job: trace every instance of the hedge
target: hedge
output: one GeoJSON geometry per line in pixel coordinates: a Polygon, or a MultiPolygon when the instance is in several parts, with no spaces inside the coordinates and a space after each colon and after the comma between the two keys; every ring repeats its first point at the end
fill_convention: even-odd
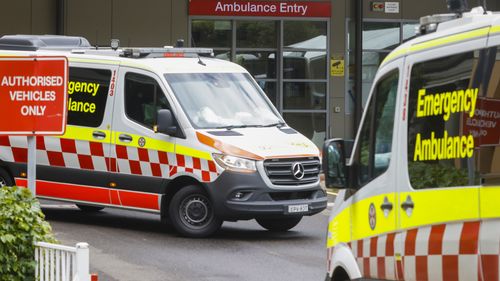
{"type": "Polygon", "coordinates": [[[39,203],[32,195],[28,189],[15,187],[2,187],[0,190],[0,281],[34,280],[35,273],[34,246],[34,241],[41,241],[55,243],[56,241],[52,233],[50,225],[44,220],[45,216],[41,211],[39,203]]]}

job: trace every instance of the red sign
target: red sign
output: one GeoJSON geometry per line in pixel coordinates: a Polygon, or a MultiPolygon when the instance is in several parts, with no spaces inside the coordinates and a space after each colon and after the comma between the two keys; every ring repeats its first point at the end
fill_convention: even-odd
{"type": "Polygon", "coordinates": [[[316,2],[294,1],[249,1],[205,0],[190,0],[189,5],[189,15],[218,16],[253,16],[276,17],[316,17],[329,18],[331,15],[331,5],[329,1],[316,2]]]}
{"type": "Polygon", "coordinates": [[[474,138],[474,143],[477,148],[479,145],[500,144],[500,100],[485,98],[478,98],[474,116],[470,119],[469,114],[464,114],[464,134],[472,134],[474,138]]]}
{"type": "Polygon", "coordinates": [[[62,135],[65,131],[67,112],[67,91],[68,63],[66,57],[0,57],[0,134],[19,135],[62,135]]]}

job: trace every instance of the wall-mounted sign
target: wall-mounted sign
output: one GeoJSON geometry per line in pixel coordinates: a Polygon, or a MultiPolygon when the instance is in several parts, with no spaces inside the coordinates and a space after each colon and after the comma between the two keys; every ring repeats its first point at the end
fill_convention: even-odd
{"type": "Polygon", "coordinates": [[[3,117],[0,123],[0,134],[33,135],[62,135],[65,131],[67,111],[67,89],[68,63],[66,57],[2,57],[0,61],[0,111],[3,117]]]}
{"type": "Polygon", "coordinates": [[[385,2],[385,13],[399,13],[400,11],[399,2],[385,2]]]}
{"type": "Polygon", "coordinates": [[[385,3],[383,2],[371,2],[371,11],[378,12],[384,12],[385,10],[385,3]]]}
{"type": "Polygon", "coordinates": [[[371,6],[370,7],[371,11],[375,12],[394,13],[399,13],[400,11],[400,3],[398,2],[371,2],[371,6]]]}
{"type": "Polygon", "coordinates": [[[189,0],[189,15],[218,16],[258,16],[281,17],[318,17],[329,18],[331,15],[331,5],[329,1],[316,2],[294,1],[244,1],[210,0],[189,0]]]}
{"type": "Polygon", "coordinates": [[[344,67],[345,69],[344,57],[341,55],[335,55],[337,56],[332,56],[330,64],[330,68],[331,76],[342,77],[344,76],[344,67]]]}

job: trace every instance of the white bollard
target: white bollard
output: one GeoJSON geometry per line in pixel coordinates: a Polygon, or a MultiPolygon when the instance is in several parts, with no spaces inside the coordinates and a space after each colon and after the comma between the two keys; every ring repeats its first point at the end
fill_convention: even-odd
{"type": "Polygon", "coordinates": [[[86,243],[77,243],[76,246],[76,272],[75,277],[73,281],[90,281],[89,266],[89,245],[86,243]]]}

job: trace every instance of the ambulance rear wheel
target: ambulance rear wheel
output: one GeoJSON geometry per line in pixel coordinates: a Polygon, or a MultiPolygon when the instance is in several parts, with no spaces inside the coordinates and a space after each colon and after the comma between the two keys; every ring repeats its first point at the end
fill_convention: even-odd
{"type": "Polygon", "coordinates": [[[75,205],[81,210],[81,211],[90,213],[94,212],[98,212],[104,209],[104,207],[94,206],[78,204],[75,205]]]}
{"type": "Polygon", "coordinates": [[[283,218],[273,219],[264,219],[260,218],[256,219],[257,223],[264,228],[270,231],[277,232],[284,232],[289,230],[296,226],[301,220],[303,216],[298,216],[300,217],[283,218]]]}
{"type": "Polygon", "coordinates": [[[6,186],[13,186],[14,184],[12,177],[7,173],[8,172],[1,168],[0,169],[0,188],[6,186]]]}
{"type": "Polygon", "coordinates": [[[179,190],[173,197],[169,206],[169,211],[170,221],[177,232],[184,236],[188,237],[197,238],[206,237],[216,232],[221,227],[222,221],[215,216],[214,210],[212,202],[202,187],[194,185],[190,185],[179,190]]]}

